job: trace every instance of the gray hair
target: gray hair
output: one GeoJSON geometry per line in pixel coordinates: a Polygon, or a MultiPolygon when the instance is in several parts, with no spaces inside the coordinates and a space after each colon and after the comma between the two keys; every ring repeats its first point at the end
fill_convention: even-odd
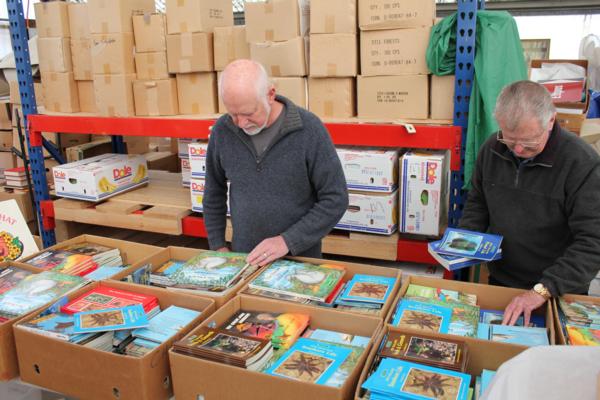
{"type": "MultiPolygon", "coordinates": [[[[257,69],[252,75],[256,89],[257,99],[266,104],[268,103],[268,93],[273,84],[266,70],[262,64],[252,60],[235,60],[230,65],[235,63],[242,62],[252,65],[257,69]]],[[[223,98],[223,84],[228,71],[227,66],[224,71],[220,75],[218,83],[218,90],[220,98],[223,98]]]]}
{"type": "Polygon", "coordinates": [[[556,111],[550,94],[546,88],[540,84],[529,80],[523,80],[512,83],[503,88],[497,99],[494,114],[497,121],[501,120],[508,130],[515,130],[525,118],[536,118],[542,127],[546,126],[550,121],[556,111]]]}

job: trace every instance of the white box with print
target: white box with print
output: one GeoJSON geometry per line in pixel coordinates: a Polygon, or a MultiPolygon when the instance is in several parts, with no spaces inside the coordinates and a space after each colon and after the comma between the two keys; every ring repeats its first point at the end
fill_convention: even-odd
{"type": "Polygon", "coordinates": [[[397,230],[397,214],[398,190],[388,194],[361,192],[363,193],[349,192],[349,205],[345,213],[338,223],[334,228],[353,231],[381,234],[391,234],[397,230]]]}
{"type": "Polygon", "coordinates": [[[361,149],[356,147],[336,148],[336,150],[342,165],[348,188],[352,190],[391,193],[397,189],[398,175],[398,151],[392,150],[361,149]]]}
{"type": "Polygon", "coordinates": [[[207,152],[208,144],[207,142],[200,142],[196,143],[191,143],[188,145],[189,159],[189,163],[191,171],[191,177],[196,178],[202,178],[206,176],[206,156],[207,152]]]}
{"type": "Polygon", "coordinates": [[[189,158],[181,158],[181,167],[182,185],[185,187],[190,187],[191,171],[189,158]]]}

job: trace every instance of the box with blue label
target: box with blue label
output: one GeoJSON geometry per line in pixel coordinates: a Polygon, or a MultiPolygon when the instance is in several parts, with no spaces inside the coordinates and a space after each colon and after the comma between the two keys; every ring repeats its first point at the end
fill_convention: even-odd
{"type": "Polygon", "coordinates": [[[397,216],[398,191],[388,194],[373,193],[361,192],[349,192],[349,205],[345,213],[338,223],[335,228],[339,229],[388,235],[396,231],[397,227],[397,216]]]}
{"type": "Polygon", "coordinates": [[[57,196],[92,201],[98,201],[112,196],[135,187],[146,184],[148,180],[147,162],[143,155],[105,154],[79,161],[53,167],[53,173],[55,188],[57,196]]]}
{"type": "MultiPolygon", "coordinates": [[[[192,210],[196,212],[203,212],[203,203],[202,203],[204,195],[205,181],[204,179],[194,178],[190,178],[190,189],[192,206],[192,210]]],[[[227,215],[230,215],[230,211],[229,198],[227,200],[227,215]]],[[[228,183],[228,194],[229,192],[229,181],[228,183]]]]}
{"type": "Polygon", "coordinates": [[[397,189],[398,179],[398,150],[390,150],[363,149],[354,147],[336,148],[337,153],[342,165],[348,188],[353,190],[390,193],[397,189]]]}
{"type": "Polygon", "coordinates": [[[191,143],[188,145],[189,157],[189,164],[191,171],[191,177],[196,178],[202,178],[206,176],[206,156],[207,152],[208,144],[207,142],[200,142],[196,143],[191,143]]]}
{"type": "Polygon", "coordinates": [[[449,169],[448,168],[448,158],[443,151],[428,152],[424,151],[409,151],[400,158],[400,173],[399,226],[400,232],[425,235],[439,235],[443,230],[447,222],[449,169]]]}

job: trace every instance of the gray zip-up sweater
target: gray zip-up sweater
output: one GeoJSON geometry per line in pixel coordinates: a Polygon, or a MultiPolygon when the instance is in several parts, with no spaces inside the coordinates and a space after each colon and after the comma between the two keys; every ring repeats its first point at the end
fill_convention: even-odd
{"type": "Polygon", "coordinates": [[[554,296],[570,293],[585,293],[591,281],[600,269],[600,156],[582,140],[555,124],[544,150],[529,162],[520,162],[506,146],[498,142],[494,136],[487,140],[479,152],[467,203],[459,225],[464,228],[503,235],[503,259],[489,264],[491,275],[502,283],[513,287],[529,289],[539,282],[543,283],[554,296]]]}
{"type": "Polygon", "coordinates": [[[287,112],[280,131],[262,155],[258,158],[251,139],[240,129],[234,125],[229,115],[221,116],[212,129],[207,152],[205,189],[203,201],[204,217],[210,249],[216,249],[225,245],[227,179],[230,181],[230,205],[233,230],[232,251],[249,252],[265,238],[282,235],[292,255],[321,257],[321,240],[335,225],[343,215],[348,205],[347,187],[341,164],[329,135],[321,121],[313,114],[298,107],[282,96],[277,96],[276,100],[285,104],[287,112]]]}

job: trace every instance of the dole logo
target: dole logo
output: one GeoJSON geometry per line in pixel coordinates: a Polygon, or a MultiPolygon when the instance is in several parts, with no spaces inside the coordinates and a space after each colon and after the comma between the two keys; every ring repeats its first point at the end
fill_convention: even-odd
{"type": "Polygon", "coordinates": [[[117,168],[113,169],[113,179],[116,181],[132,175],[132,169],[131,167],[126,165],[121,169],[122,168],[117,168]]]}
{"type": "Polygon", "coordinates": [[[437,163],[427,163],[426,183],[429,184],[434,184],[437,178],[436,174],[438,165],[437,163]]]}
{"type": "Polygon", "coordinates": [[[189,150],[190,156],[206,156],[206,150],[203,148],[198,147],[190,146],[189,150]]]}
{"type": "Polygon", "coordinates": [[[204,190],[204,183],[199,183],[193,182],[192,181],[191,186],[192,191],[197,192],[203,192],[204,190]]]}
{"type": "Polygon", "coordinates": [[[66,179],[66,175],[63,171],[59,171],[55,170],[54,173],[54,177],[58,179],[66,179]]]}

